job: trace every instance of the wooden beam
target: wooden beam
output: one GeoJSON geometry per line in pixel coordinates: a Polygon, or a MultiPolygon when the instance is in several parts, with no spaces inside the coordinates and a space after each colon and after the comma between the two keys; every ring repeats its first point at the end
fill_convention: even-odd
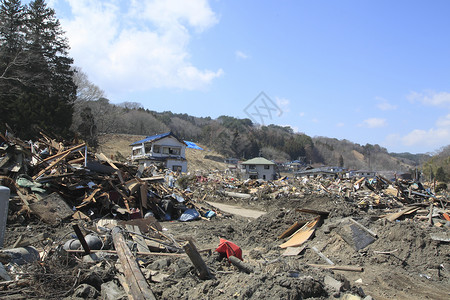
{"type": "Polygon", "coordinates": [[[200,279],[211,279],[212,275],[209,270],[206,264],[200,255],[194,244],[190,241],[187,241],[183,246],[184,249],[186,253],[196,268],[199,272],[199,275],[200,279]]]}
{"type": "Polygon", "coordinates": [[[138,263],[137,265],[136,259],[131,252],[126,243],[125,239],[122,234],[120,227],[114,227],[112,230],[112,236],[114,244],[116,250],[124,272],[126,282],[130,288],[131,295],[132,299],[143,299],[156,300],[156,299],[140,269],[138,263]]]}

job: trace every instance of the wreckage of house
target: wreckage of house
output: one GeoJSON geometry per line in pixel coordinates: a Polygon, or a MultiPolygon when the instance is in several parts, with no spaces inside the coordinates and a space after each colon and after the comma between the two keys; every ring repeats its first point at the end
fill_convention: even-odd
{"type": "Polygon", "coordinates": [[[185,157],[185,152],[187,145],[184,141],[180,139],[171,132],[145,137],[145,139],[135,142],[130,145],[132,148],[132,154],[131,158],[133,162],[136,162],[146,167],[152,165],[156,165],[173,171],[182,172],[187,172],[187,161],[185,157]]]}

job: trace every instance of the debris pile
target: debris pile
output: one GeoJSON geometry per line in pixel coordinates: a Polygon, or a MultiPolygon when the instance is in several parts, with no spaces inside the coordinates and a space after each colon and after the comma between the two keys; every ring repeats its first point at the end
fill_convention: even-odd
{"type": "Polygon", "coordinates": [[[391,181],[381,176],[371,179],[282,178],[274,181],[244,180],[218,173],[195,176],[174,174],[168,171],[116,162],[102,154],[91,154],[83,143],[61,143],[43,134],[37,142],[24,142],[9,136],[0,136],[0,185],[8,187],[8,222],[0,255],[0,299],[44,298],[49,299],[231,299],[309,299],[423,299],[446,299],[450,294],[449,198],[445,193],[435,194],[428,185],[410,181],[391,181]],[[211,206],[208,202],[223,202],[261,209],[267,213],[255,219],[229,214],[211,206]]]}

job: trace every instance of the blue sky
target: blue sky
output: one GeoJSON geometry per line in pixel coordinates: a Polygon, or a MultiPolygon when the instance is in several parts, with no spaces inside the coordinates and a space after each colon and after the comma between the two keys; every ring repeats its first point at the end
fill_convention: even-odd
{"type": "Polygon", "coordinates": [[[139,102],[146,108],[157,111],[168,111],[215,118],[223,114],[241,118],[248,117],[244,109],[251,103],[261,106],[261,98],[252,103],[262,90],[282,113],[263,118],[263,124],[290,125],[294,130],[313,136],[324,136],[348,140],[362,144],[378,144],[393,152],[407,151],[414,153],[432,152],[450,143],[450,41],[448,33],[450,26],[450,1],[361,1],[314,1],[160,0],[104,0],[54,0],[47,3],[55,9],[71,45],[71,55],[93,83],[103,89],[112,103],[128,101],[139,102]]]}

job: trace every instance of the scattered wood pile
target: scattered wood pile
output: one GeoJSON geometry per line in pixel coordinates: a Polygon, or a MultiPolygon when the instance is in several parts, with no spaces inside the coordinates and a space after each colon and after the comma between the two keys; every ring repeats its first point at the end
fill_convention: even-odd
{"type": "MultiPolygon", "coordinates": [[[[11,189],[9,220],[24,223],[29,220],[46,223],[51,228],[68,228],[59,239],[51,239],[48,232],[36,233],[31,236],[19,235],[12,248],[0,250],[0,298],[21,299],[48,296],[50,290],[59,299],[69,296],[81,298],[128,299],[170,299],[177,288],[170,288],[187,277],[195,282],[212,281],[199,286],[197,295],[231,296],[221,287],[210,293],[209,287],[219,285],[215,279],[241,271],[256,281],[284,259],[294,258],[305,252],[318,259],[301,264],[313,269],[362,273],[364,269],[361,264],[342,263],[327,252],[329,233],[333,232],[357,253],[363,255],[370,245],[376,244],[380,238],[371,226],[373,220],[390,225],[403,218],[410,218],[422,225],[437,230],[429,236],[437,243],[448,243],[448,225],[450,221],[447,196],[434,194],[427,185],[411,181],[391,181],[380,176],[372,179],[363,178],[354,180],[315,178],[282,178],[276,181],[242,180],[216,173],[205,176],[190,176],[188,189],[180,188],[180,175],[167,171],[158,171],[152,167],[135,166],[114,161],[102,154],[89,152],[85,144],[59,142],[42,133],[41,138],[35,142],[0,135],[0,184],[11,189]],[[263,262],[243,261],[235,255],[227,256],[228,260],[219,260],[211,254],[215,248],[197,249],[191,236],[174,236],[161,226],[162,222],[171,220],[188,221],[198,219],[208,220],[201,228],[213,223],[211,231],[218,239],[222,233],[232,237],[236,229],[213,222],[225,221],[224,214],[202,200],[232,199],[242,203],[271,203],[324,196],[354,205],[361,212],[377,212],[364,219],[337,216],[330,211],[297,207],[289,213],[303,215],[290,223],[275,215],[269,218],[264,225],[254,225],[257,230],[248,239],[256,239],[262,234],[274,259],[263,262]],[[282,223],[270,241],[265,235],[276,221],[282,223]],[[154,269],[168,270],[169,264],[177,264],[171,276],[154,269]],[[38,291],[41,282],[49,291],[38,291]],[[182,265],[184,260],[190,261],[190,268],[182,265]],[[319,247],[320,242],[327,241],[325,246],[319,247]],[[61,292],[61,283],[66,288],[61,292]]],[[[293,284],[298,275],[290,266],[279,283],[280,273],[264,278],[287,293],[287,298],[294,289],[300,298],[329,296],[325,290],[349,291],[350,287],[344,287],[344,280],[320,273],[321,281],[305,276],[302,285],[293,284]]],[[[396,249],[389,249],[372,254],[394,256],[396,249]]],[[[244,242],[245,230],[233,236],[244,242]]],[[[265,246],[261,242],[256,249],[265,246]]],[[[286,267],[280,263],[279,268],[286,267]]]]}

